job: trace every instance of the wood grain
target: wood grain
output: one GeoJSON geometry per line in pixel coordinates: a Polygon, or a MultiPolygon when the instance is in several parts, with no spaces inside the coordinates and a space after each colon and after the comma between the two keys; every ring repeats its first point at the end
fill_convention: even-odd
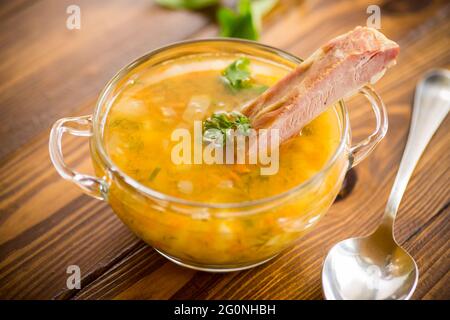
{"type": "Polygon", "coordinates": [[[80,31],[71,31],[66,28],[66,8],[74,1],[49,0],[30,3],[27,8],[11,13],[8,18],[0,20],[0,29],[9,31],[0,33],[0,42],[2,46],[0,53],[0,106],[2,106],[2,116],[0,122],[0,159],[9,153],[14,151],[39,132],[49,127],[55,119],[76,111],[82,104],[92,102],[104,85],[121,67],[150,50],[160,46],[184,39],[206,25],[211,19],[201,13],[181,11],[172,11],[160,8],[148,0],[122,1],[109,1],[106,6],[103,1],[76,1],[81,9],[82,23],[80,31]],[[27,92],[27,94],[15,94],[18,92],[27,92]],[[33,114],[28,113],[33,109],[33,114]]]}
{"type": "MultiPolygon", "coordinates": [[[[82,11],[82,30],[69,32],[65,27],[65,9],[70,1],[30,1],[0,2],[0,193],[0,299],[321,299],[321,264],[329,248],[341,239],[371,233],[380,218],[398,166],[408,130],[413,90],[418,79],[428,68],[449,67],[450,5],[445,1],[338,1],[302,1],[286,0],[267,17],[261,41],[304,57],[326,40],[359,24],[365,24],[368,4],[379,4],[382,9],[382,31],[401,45],[399,64],[376,85],[388,108],[390,124],[389,133],[373,154],[357,167],[358,182],[349,196],[333,205],[329,212],[314,230],[270,263],[247,271],[222,275],[190,271],[170,263],[137,238],[123,225],[106,204],[83,195],[76,187],[60,178],[51,165],[47,149],[49,127],[58,117],[89,114],[103,85],[120,67],[151,49],[177,40],[214,36],[218,30],[208,12],[169,11],[156,6],[150,1],[78,1],[82,11]],[[66,268],[72,264],[80,265],[83,277],[81,290],[68,290],[66,268]]],[[[420,268],[420,279],[414,299],[450,299],[449,284],[450,155],[449,140],[450,119],[446,119],[431,142],[414,173],[401,206],[396,226],[395,236],[415,258],[420,268]]],[[[92,171],[86,140],[67,138],[64,142],[64,152],[69,164],[84,172],[92,171]]],[[[350,103],[352,127],[355,140],[365,136],[373,127],[373,119],[367,116],[368,107],[356,100],[350,103]]]]}

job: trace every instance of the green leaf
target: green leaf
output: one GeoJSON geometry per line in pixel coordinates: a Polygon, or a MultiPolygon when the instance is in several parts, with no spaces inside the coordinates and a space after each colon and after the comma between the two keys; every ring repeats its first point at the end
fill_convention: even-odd
{"type": "Polygon", "coordinates": [[[259,33],[261,29],[263,16],[269,12],[276,4],[279,0],[239,0],[237,7],[237,12],[225,7],[220,8],[218,12],[217,17],[220,27],[220,35],[226,37],[231,37],[255,40],[259,39],[259,33]]]}
{"type": "Polygon", "coordinates": [[[239,58],[231,64],[222,72],[223,80],[233,89],[237,90],[250,87],[252,79],[251,78],[250,67],[249,69],[250,60],[247,58],[239,58]]]}
{"type": "Polygon", "coordinates": [[[221,1],[217,0],[155,0],[159,5],[167,7],[173,9],[199,9],[218,4],[221,1]]]}
{"type": "Polygon", "coordinates": [[[204,141],[211,143],[211,142],[215,143],[219,146],[223,145],[223,142],[227,140],[230,136],[232,130],[236,130],[240,134],[245,135],[249,135],[250,133],[251,126],[249,118],[237,111],[233,111],[231,112],[216,112],[210,117],[203,122],[203,129],[204,141]]]}
{"type": "Polygon", "coordinates": [[[234,93],[243,89],[250,90],[254,91],[257,95],[261,94],[268,89],[268,86],[261,84],[256,84],[252,78],[249,66],[251,61],[247,58],[243,57],[238,59],[228,66],[222,73],[222,80],[228,87],[234,93]]]}
{"type": "Polygon", "coordinates": [[[237,12],[225,7],[219,9],[217,16],[218,21],[220,26],[220,36],[229,37],[248,39],[253,40],[257,40],[259,37],[258,31],[255,24],[253,20],[253,16],[251,8],[251,0],[239,0],[237,12]]]}
{"type": "Polygon", "coordinates": [[[248,117],[245,116],[239,112],[235,111],[231,112],[232,117],[234,117],[234,125],[240,134],[245,135],[249,135],[251,127],[250,121],[248,117]]]}

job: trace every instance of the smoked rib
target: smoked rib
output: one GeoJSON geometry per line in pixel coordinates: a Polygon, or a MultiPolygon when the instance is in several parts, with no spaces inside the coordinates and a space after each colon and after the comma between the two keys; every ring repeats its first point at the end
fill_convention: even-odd
{"type": "Polygon", "coordinates": [[[390,40],[377,30],[366,27],[357,27],[353,30],[335,38],[316,51],[295,69],[260,96],[243,107],[242,113],[249,117],[254,129],[279,129],[280,143],[299,133],[303,127],[319,115],[328,107],[333,105],[339,100],[356,92],[365,84],[377,82],[388,68],[394,65],[400,48],[394,41],[390,40]]]}

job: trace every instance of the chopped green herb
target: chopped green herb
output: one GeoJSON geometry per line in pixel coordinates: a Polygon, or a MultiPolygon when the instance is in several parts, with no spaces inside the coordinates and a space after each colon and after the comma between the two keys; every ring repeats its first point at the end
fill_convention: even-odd
{"type": "Polygon", "coordinates": [[[312,133],[312,129],[308,126],[304,126],[306,127],[303,127],[300,133],[300,135],[305,136],[310,136],[312,133]]]}
{"type": "Polygon", "coordinates": [[[134,152],[138,153],[141,152],[144,147],[144,144],[140,137],[135,137],[130,135],[129,137],[128,146],[128,150],[134,152]]]}
{"type": "Polygon", "coordinates": [[[204,141],[209,142],[214,142],[222,146],[224,141],[230,137],[231,130],[236,130],[238,134],[245,135],[249,135],[251,127],[250,120],[244,115],[236,111],[230,112],[217,112],[203,122],[204,141]]]}
{"type": "Polygon", "coordinates": [[[136,130],[140,129],[141,125],[140,123],[135,121],[129,120],[125,118],[118,118],[120,119],[116,119],[110,123],[110,127],[115,128],[113,127],[117,127],[124,130],[128,130],[133,131],[131,130],[136,130]]]}
{"type": "Polygon", "coordinates": [[[199,9],[218,4],[220,0],[156,0],[156,3],[163,6],[173,9],[199,9]]]}
{"type": "Polygon", "coordinates": [[[237,90],[250,87],[252,79],[251,78],[250,67],[249,69],[250,60],[247,58],[239,58],[228,66],[222,73],[222,79],[228,84],[231,89],[237,90]]]}
{"type": "Polygon", "coordinates": [[[250,65],[250,61],[247,57],[243,57],[238,59],[229,65],[222,73],[222,79],[229,89],[230,89],[234,92],[244,89],[250,89],[259,94],[263,93],[264,91],[268,89],[268,86],[261,84],[255,84],[253,79],[251,78],[251,74],[249,66],[250,65]]]}
{"type": "Polygon", "coordinates": [[[154,168],[150,175],[149,180],[152,181],[154,180],[160,171],[161,169],[160,167],[156,167],[155,170],[154,168]]]}

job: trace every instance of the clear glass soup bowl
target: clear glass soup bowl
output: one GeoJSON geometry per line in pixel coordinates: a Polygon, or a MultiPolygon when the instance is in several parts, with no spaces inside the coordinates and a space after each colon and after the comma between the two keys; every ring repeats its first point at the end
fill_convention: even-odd
{"type": "Polygon", "coordinates": [[[299,239],[315,225],[333,203],[341,187],[347,170],[365,158],[385,135],[387,128],[386,110],[380,98],[369,85],[359,90],[368,100],[376,116],[376,127],[373,133],[362,141],[352,146],[348,113],[343,100],[334,106],[341,128],[340,142],[333,155],[320,171],[308,180],[285,192],[263,199],[238,203],[211,203],[190,201],[167,195],[145,186],[130,177],[114,164],[105,150],[103,136],[105,120],[114,97],[130,79],[131,75],[142,68],[148,68],[182,56],[206,53],[222,52],[242,54],[267,59],[292,68],[301,63],[301,59],[275,48],[254,42],[231,39],[207,39],[178,43],[152,51],[123,68],[112,78],[101,93],[92,115],[60,119],[53,125],[49,143],[50,155],[55,168],[62,177],[73,182],[89,195],[107,202],[122,221],[138,236],[171,261],[184,266],[205,271],[225,272],[246,269],[266,262],[299,239]],[[62,137],[64,133],[78,136],[89,137],[91,156],[97,177],[77,172],[65,164],[62,153],[62,137]]]}

